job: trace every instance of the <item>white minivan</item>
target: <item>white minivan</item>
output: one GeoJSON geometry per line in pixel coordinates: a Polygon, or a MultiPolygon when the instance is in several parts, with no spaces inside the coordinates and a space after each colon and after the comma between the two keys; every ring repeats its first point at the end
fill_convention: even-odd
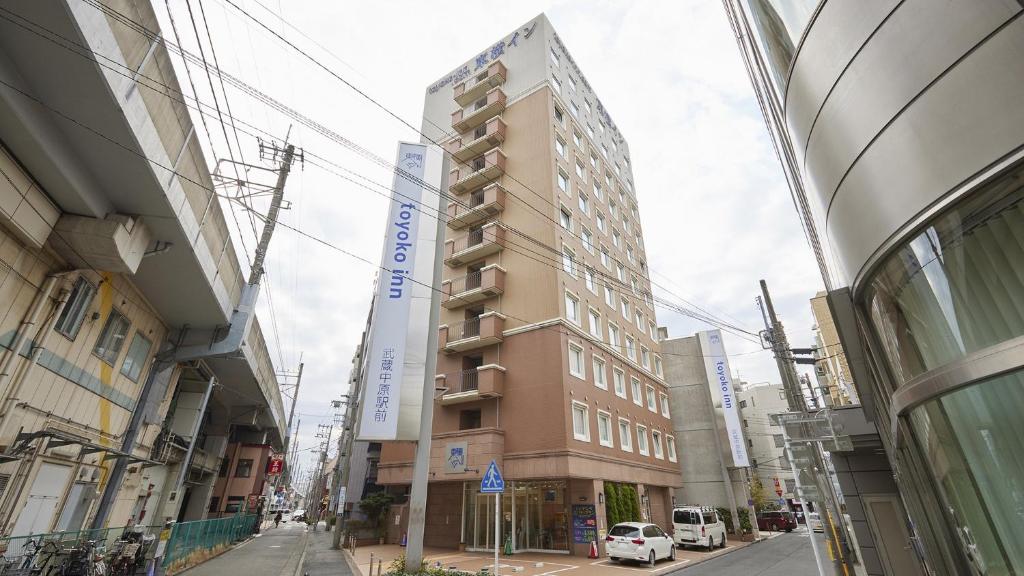
{"type": "Polygon", "coordinates": [[[691,546],[698,546],[710,551],[716,546],[723,548],[726,546],[726,533],[724,523],[713,507],[693,506],[676,507],[673,511],[673,542],[680,547],[691,546]]]}

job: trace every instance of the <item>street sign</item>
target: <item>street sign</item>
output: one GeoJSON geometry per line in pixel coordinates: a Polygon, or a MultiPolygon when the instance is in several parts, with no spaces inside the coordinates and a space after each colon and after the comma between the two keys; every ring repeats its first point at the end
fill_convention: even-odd
{"type": "Polygon", "coordinates": [[[500,472],[495,461],[492,459],[481,481],[480,493],[503,493],[505,489],[505,484],[500,472]]]}

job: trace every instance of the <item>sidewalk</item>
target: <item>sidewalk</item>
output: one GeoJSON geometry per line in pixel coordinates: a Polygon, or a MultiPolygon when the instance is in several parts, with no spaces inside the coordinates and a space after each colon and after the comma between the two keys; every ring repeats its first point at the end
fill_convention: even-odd
{"type": "Polygon", "coordinates": [[[277,528],[269,527],[256,536],[211,559],[179,573],[188,576],[218,576],[239,574],[249,576],[293,576],[298,570],[302,552],[305,548],[308,535],[303,524],[288,522],[277,528]]]}
{"type": "Polygon", "coordinates": [[[316,532],[308,531],[307,536],[305,554],[301,572],[296,573],[300,576],[359,576],[358,572],[353,572],[344,552],[340,550],[332,550],[333,532],[325,532],[325,523],[321,523],[316,532]]]}

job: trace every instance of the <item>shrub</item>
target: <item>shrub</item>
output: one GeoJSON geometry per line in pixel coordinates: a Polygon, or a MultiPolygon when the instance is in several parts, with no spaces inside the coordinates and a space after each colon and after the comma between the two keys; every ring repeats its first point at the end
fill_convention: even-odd
{"type": "Polygon", "coordinates": [[[733,516],[730,510],[723,507],[719,507],[715,509],[725,525],[727,532],[731,534],[735,534],[735,528],[733,524],[733,516]]]}
{"type": "Polygon", "coordinates": [[[752,533],[752,525],[750,519],[749,510],[746,508],[737,508],[737,514],[739,521],[740,528],[743,534],[747,534],[752,533]]]}

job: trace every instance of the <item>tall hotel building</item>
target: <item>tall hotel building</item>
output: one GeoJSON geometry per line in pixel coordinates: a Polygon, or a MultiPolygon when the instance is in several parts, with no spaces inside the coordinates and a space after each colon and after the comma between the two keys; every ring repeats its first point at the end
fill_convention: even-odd
{"type": "MultiPolygon", "coordinates": [[[[422,132],[446,147],[450,169],[445,186],[450,197],[444,256],[444,272],[425,544],[431,546],[489,549],[495,545],[493,496],[479,494],[481,476],[493,458],[500,466],[506,482],[502,511],[501,545],[511,533],[514,549],[586,554],[589,541],[606,529],[606,483],[615,484],[613,499],[634,498],[643,517],[666,526],[680,475],[659,348],[628,144],[543,14],[489,46],[427,88],[422,132]],[[591,513],[597,526],[585,528],[591,513]]],[[[384,444],[377,482],[399,492],[411,482],[413,449],[409,444],[384,444]]]]}
{"type": "MultiPolygon", "coordinates": [[[[816,246],[831,309],[864,412],[878,428],[910,519],[880,542],[882,547],[915,552],[924,569],[889,567],[898,574],[1024,574],[1024,445],[1024,139],[1024,5],[1018,0],[954,0],[950,1],[726,0],[730,19],[808,232],[816,246]]],[[[884,501],[847,502],[853,522],[875,523],[898,512],[884,501]]]]}

